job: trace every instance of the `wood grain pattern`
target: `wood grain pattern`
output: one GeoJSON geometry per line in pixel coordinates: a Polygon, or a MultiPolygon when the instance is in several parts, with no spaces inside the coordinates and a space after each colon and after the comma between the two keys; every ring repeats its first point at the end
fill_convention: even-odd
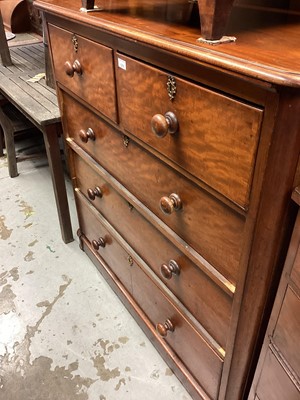
{"type": "Polygon", "coordinates": [[[231,299],[194,264],[138,213],[136,209],[115,191],[111,185],[90,168],[80,157],[72,153],[72,157],[74,165],[73,171],[76,187],[87,197],[87,188],[99,186],[103,194],[102,198],[96,198],[92,203],[118,232],[125,238],[128,243],[154,271],[166,285],[187,308],[215,340],[225,349],[231,314],[231,299]],[[177,261],[181,270],[180,275],[169,280],[163,279],[160,270],[162,263],[167,263],[172,259],[177,261]]]}
{"type": "MultiPolygon", "coordinates": [[[[120,208],[114,216],[107,206],[102,209],[97,197],[94,203],[117,229],[112,233],[112,227],[92,205],[87,206],[124,249],[135,256],[132,294],[148,316],[141,316],[141,324],[147,322],[148,332],[154,336],[153,325],[159,322],[161,333],[165,334],[170,325],[179,322],[181,332],[191,342],[189,347],[179,335],[177,344],[172,342],[172,332],[168,332],[165,342],[165,355],[171,360],[176,351],[176,365],[182,373],[186,367],[199,382],[186,381],[201,397],[222,400],[246,399],[288,245],[296,210],[290,200],[299,156],[299,89],[300,79],[298,61],[299,15],[266,13],[268,22],[261,9],[259,19],[255,10],[235,7],[227,32],[239,37],[236,43],[214,47],[197,43],[198,31],[188,20],[178,22],[173,13],[180,3],[175,0],[169,8],[166,2],[126,0],[111,1],[101,13],[82,15],[71,0],[64,0],[62,5],[56,0],[38,0],[37,4],[45,11],[48,23],[60,26],[112,49],[113,55],[121,58],[126,53],[126,70],[118,67],[118,60],[113,64],[118,74],[123,74],[117,88],[122,124],[111,123],[93,103],[86,104],[60,83],[59,88],[67,91],[61,97],[65,134],[71,149],[88,164],[96,174],[107,180],[124,200],[104,192],[104,199],[113,198],[114,207],[120,208]],[[204,311],[200,318],[195,305],[184,294],[170,290],[159,276],[158,264],[167,262],[174,257],[179,263],[180,252],[196,265],[185,269],[192,271],[204,272],[221,288],[226,278],[235,285],[229,294],[232,298],[232,311],[226,343],[226,353],[221,367],[202,346],[195,346],[199,331],[216,354],[221,354],[191,314],[190,310],[209,326],[213,337],[218,322],[212,324],[204,311]],[[149,134],[149,123],[154,114],[163,114],[167,111],[179,112],[179,133],[173,137],[168,135],[159,141],[149,134]],[[166,75],[172,70],[178,82],[178,93],[172,103],[160,93],[166,93],[166,75]],[[145,235],[135,241],[133,230],[145,226],[145,235]],[[165,209],[174,212],[166,216],[160,209],[161,198],[165,198],[165,209]],[[163,252],[151,258],[152,243],[163,252]],[[82,136],[87,143],[81,141],[79,133],[81,129],[94,134],[82,136]],[[126,201],[130,201],[137,209],[127,209],[126,201]],[[127,81],[128,68],[131,64],[133,73],[127,81]],[[174,246],[181,250],[172,255],[174,246]],[[201,121],[206,131],[201,133],[201,121]]],[[[271,348],[276,360],[265,376],[267,384],[270,376],[287,385],[288,393],[292,375],[273,343],[271,348]],[[278,366],[283,369],[286,376],[282,376],[278,366]]],[[[74,176],[82,187],[90,175],[78,160],[74,176]]],[[[166,132],[164,116],[155,119],[161,134],[166,132]]],[[[199,303],[203,299],[195,287],[192,292],[199,303]]],[[[266,392],[260,391],[251,398],[262,398],[266,392]]],[[[226,336],[219,335],[219,340],[224,341],[226,336]]],[[[86,201],[77,189],[78,197],[86,201]]],[[[196,279],[192,272],[188,279],[196,279]]]]}
{"type": "Polygon", "coordinates": [[[35,3],[40,9],[55,15],[60,15],[70,19],[75,19],[83,24],[106,30],[112,33],[175,53],[222,69],[280,85],[299,87],[300,83],[298,55],[298,46],[300,25],[298,16],[289,17],[290,23],[285,23],[287,17],[283,12],[279,19],[271,13],[261,10],[256,10],[253,18],[249,18],[249,9],[234,8],[232,14],[226,34],[235,36],[239,39],[233,44],[226,44],[215,47],[197,42],[199,36],[199,29],[183,22],[179,23],[173,23],[165,18],[165,14],[160,11],[167,5],[157,0],[158,7],[153,7],[154,2],[151,0],[149,8],[149,0],[139,0],[139,17],[137,19],[135,3],[127,0],[117,0],[107,3],[105,11],[101,13],[87,14],[79,12],[78,5],[71,0],[64,0],[64,7],[61,7],[61,2],[57,0],[36,0],[35,3]],[[250,22],[245,29],[245,22],[248,18],[250,22]],[[145,20],[147,20],[147,29],[145,29],[145,20]]]}
{"type": "Polygon", "coordinates": [[[201,189],[142,149],[131,140],[127,148],[123,143],[123,137],[119,133],[112,129],[92,113],[85,109],[81,105],[65,94],[63,102],[64,126],[66,134],[71,137],[92,156],[163,221],[176,232],[226,277],[234,283],[236,280],[243,238],[244,221],[242,217],[201,189]],[[160,198],[173,192],[178,193],[183,200],[183,209],[171,216],[164,215],[159,206],[160,198]],[[85,144],[79,138],[79,129],[92,127],[96,136],[96,140],[85,144]],[[77,115],[79,117],[74,120],[73,115],[77,115]],[[132,170],[132,174],[127,172],[132,170]]]}
{"type": "Polygon", "coordinates": [[[76,35],[78,46],[78,50],[74,51],[74,46],[72,42],[72,33],[56,27],[49,25],[48,29],[51,38],[49,45],[51,46],[56,79],[80,97],[93,105],[97,109],[112,120],[117,122],[117,117],[113,65],[112,50],[106,47],[76,35]],[[65,64],[68,60],[72,65],[78,59],[82,67],[82,75],[75,73],[73,77],[68,76],[65,71],[65,64]],[[105,99],[105,104],[102,100],[105,99]]]}
{"type": "Polygon", "coordinates": [[[274,342],[282,354],[296,374],[300,377],[300,355],[298,349],[300,338],[300,299],[294,291],[288,286],[282,306],[278,321],[273,336],[274,342]]]}
{"type": "Polygon", "coordinates": [[[269,350],[266,356],[265,363],[265,367],[262,374],[258,388],[257,393],[260,400],[280,400],[284,399],[295,400],[299,400],[300,396],[299,393],[286,373],[275,357],[273,353],[269,350]]]}
{"type": "Polygon", "coordinates": [[[163,323],[169,318],[173,323],[175,328],[174,332],[170,332],[165,339],[199,382],[206,392],[213,398],[217,398],[218,391],[222,367],[222,360],[212,351],[201,337],[188,322],[177,311],[164,295],[160,292],[158,288],[145,274],[141,269],[137,267],[133,270],[132,281],[133,296],[155,326],[158,323],[163,323]],[[145,296],[145,293],[151,293],[151,296],[145,296]]]}
{"type": "Polygon", "coordinates": [[[132,292],[131,281],[131,268],[128,261],[129,254],[122,248],[114,238],[102,225],[89,210],[89,208],[85,202],[82,202],[76,195],[76,203],[79,221],[79,225],[82,232],[88,239],[91,242],[97,240],[101,237],[105,239],[106,244],[104,248],[101,247],[98,251],[101,257],[109,264],[111,269],[118,277],[124,286],[130,293],[132,292]]]}
{"type": "Polygon", "coordinates": [[[235,100],[204,88],[179,78],[175,77],[177,91],[174,100],[170,101],[167,89],[168,74],[120,54],[116,56],[116,73],[118,92],[120,119],[120,123],[123,127],[191,173],[244,208],[248,206],[257,146],[258,142],[262,117],[262,110],[235,100]],[[169,134],[163,138],[157,137],[151,130],[151,118],[157,114],[164,114],[169,111],[173,112],[178,119],[179,129],[175,134],[169,134]],[[126,69],[118,67],[120,60],[126,63],[126,69]]]}
{"type": "Polygon", "coordinates": [[[210,396],[216,397],[218,389],[222,367],[222,360],[205,341],[183,315],[160,290],[151,279],[139,266],[134,260],[134,258],[128,261],[129,254],[120,246],[111,233],[106,230],[99,221],[95,220],[94,214],[90,212],[87,203],[82,201],[77,197],[76,201],[80,223],[80,227],[84,235],[91,241],[100,236],[104,237],[107,245],[99,250],[99,253],[125,287],[133,296],[151,321],[154,326],[159,322],[163,322],[167,318],[172,318],[175,326],[175,331],[169,336],[165,340],[188,367],[197,379],[201,382],[201,386],[207,391],[210,396]],[[145,295],[146,292],[151,293],[151,297],[145,295]],[[188,351],[188,357],[185,356],[188,351]],[[205,363],[201,361],[205,359],[205,363]]]}

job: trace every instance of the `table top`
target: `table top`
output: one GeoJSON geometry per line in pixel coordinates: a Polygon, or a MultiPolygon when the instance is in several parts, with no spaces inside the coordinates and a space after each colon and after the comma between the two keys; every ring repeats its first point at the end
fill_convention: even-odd
{"type": "Polygon", "coordinates": [[[84,24],[108,31],[126,38],[157,47],[187,57],[196,61],[203,62],[244,75],[262,80],[266,82],[289,86],[300,87],[300,11],[280,10],[254,7],[238,4],[233,9],[225,35],[237,37],[235,42],[214,46],[205,43],[201,43],[197,40],[201,35],[197,4],[179,0],[112,0],[108,2],[103,0],[95,0],[95,4],[103,11],[85,13],[80,11],[81,0],[35,0],[35,5],[42,10],[55,15],[59,15],[71,20],[76,20],[84,24]]]}
{"type": "Polygon", "coordinates": [[[13,66],[5,67],[0,64],[0,92],[36,125],[43,126],[58,122],[60,121],[60,114],[58,106],[57,97],[55,90],[47,86],[44,77],[35,81],[30,81],[31,78],[37,77],[45,72],[45,65],[44,46],[42,42],[37,44],[23,45],[9,48],[10,50],[13,66]]]}

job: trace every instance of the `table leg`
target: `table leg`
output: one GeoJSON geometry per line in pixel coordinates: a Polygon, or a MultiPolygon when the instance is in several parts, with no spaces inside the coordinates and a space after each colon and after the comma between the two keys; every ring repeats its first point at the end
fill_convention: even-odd
{"type": "Polygon", "coordinates": [[[48,125],[43,127],[43,133],[47,156],[51,174],[55,197],[58,214],[63,241],[66,243],[73,241],[73,236],[66,190],[62,161],[60,151],[58,134],[60,127],[60,123],[48,125]]]}
{"type": "Polygon", "coordinates": [[[9,176],[12,178],[18,176],[18,172],[17,165],[15,148],[14,137],[14,130],[12,125],[9,120],[4,113],[1,107],[0,108],[0,123],[4,134],[6,151],[7,156],[8,166],[9,176]]]}

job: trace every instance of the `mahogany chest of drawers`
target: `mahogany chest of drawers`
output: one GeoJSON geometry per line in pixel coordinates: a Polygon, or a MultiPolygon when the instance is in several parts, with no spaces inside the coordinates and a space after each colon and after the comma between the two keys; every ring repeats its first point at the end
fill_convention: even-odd
{"type": "Polygon", "coordinates": [[[295,217],[295,209],[289,200],[295,179],[299,150],[299,76],[292,71],[257,64],[238,55],[226,54],[228,47],[215,50],[197,44],[194,31],[186,29],[191,38],[181,41],[178,35],[184,32],[183,27],[163,32],[162,24],[152,21],[149,26],[133,14],[124,14],[116,7],[102,13],[80,13],[77,2],[52,0],[35,2],[45,15],[54,70],[78,213],[80,245],[107,279],[195,399],[218,399],[239,400],[244,396],[254,367],[270,306],[295,217]]]}

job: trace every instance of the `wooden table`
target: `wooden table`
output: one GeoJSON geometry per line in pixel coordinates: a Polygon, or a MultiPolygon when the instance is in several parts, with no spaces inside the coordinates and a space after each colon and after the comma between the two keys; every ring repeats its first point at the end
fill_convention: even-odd
{"type": "MultiPolygon", "coordinates": [[[[61,131],[61,122],[57,101],[56,92],[47,86],[44,77],[37,82],[29,82],[28,80],[45,71],[45,67],[44,46],[42,42],[35,44],[11,47],[10,50],[13,65],[5,67],[0,64],[0,94],[13,105],[36,127],[43,133],[47,156],[51,174],[62,237],[65,243],[72,242],[73,238],[62,163],[59,144],[59,138],[61,131]]],[[[2,108],[0,116],[0,122],[3,128],[6,144],[10,176],[13,177],[18,175],[16,163],[13,132],[10,128],[10,122],[2,108]]]]}

